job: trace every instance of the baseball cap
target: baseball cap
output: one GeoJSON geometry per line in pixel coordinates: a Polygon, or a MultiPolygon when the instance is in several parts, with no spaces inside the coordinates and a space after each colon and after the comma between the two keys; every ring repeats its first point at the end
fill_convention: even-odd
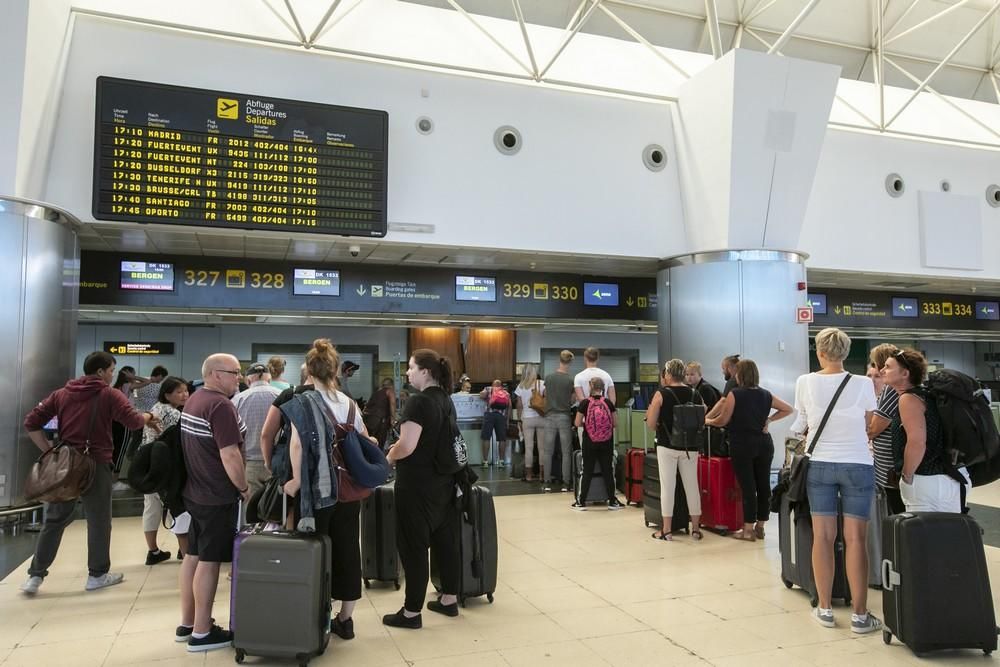
{"type": "Polygon", "coordinates": [[[360,365],[352,361],[347,360],[342,363],[342,372],[354,371],[360,368],[360,365]]]}

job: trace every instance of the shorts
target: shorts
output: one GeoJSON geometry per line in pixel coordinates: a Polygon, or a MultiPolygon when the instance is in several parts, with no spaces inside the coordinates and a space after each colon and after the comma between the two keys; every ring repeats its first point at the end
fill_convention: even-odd
{"type": "Polygon", "coordinates": [[[483,425],[481,433],[481,438],[484,443],[489,442],[491,436],[495,434],[497,442],[502,442],[507,439],[507,418],[504,412],[487,411],[483,417],[483,425]]]}
{"type": "Polygon", "coordinates": [[[871,464],[839,463],[810,461],[808,469],[807,490],[810,511],[813,515],[824,516],[838,516],[838,495],[844,516],[865,521],[869,520],[875,491],[874,468],[871,464]]]}
{"type": "Polygon", "coordinates": [[[198,505],[186,500],[186,507],[191,517],[191,523],[188,535],[189,539],[188,554],[198,557],[200,561],[224,563],[232,561],[234,540],[237,532],[238,506],[236,502],[223,505],[198,505]]]}

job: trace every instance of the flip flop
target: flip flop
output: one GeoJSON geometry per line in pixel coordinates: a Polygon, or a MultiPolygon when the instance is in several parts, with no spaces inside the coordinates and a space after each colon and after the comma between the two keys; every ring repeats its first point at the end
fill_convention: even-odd
{"type": "Polygon", "coordinates": [[[747,535],[742,531],[738,531],[732,535],[732,538],[737,540],[744,541],[755,542],[757,538],[753,534],[747,535]]]}
{"type": "Polygon", "coordinates": [[[651,534],[651,538],[655,540],[672,541],[672,537],[671,533],[663,533],[662,531],[658,537],[655,531],[654,533],[651,534]]]}
{"type": "Polygon", "coordinates": [[[692,540],[699,541],[703,539],[703,535],[701,531],[699,530],[693,530],[691,533],[692,540]]]}
{"type": "Polygon", "coordinates": [[[762,540],[765,538],[765,532],[763,526],[755,526],[754,530],[754,534],[757,539],[762,540]]]}

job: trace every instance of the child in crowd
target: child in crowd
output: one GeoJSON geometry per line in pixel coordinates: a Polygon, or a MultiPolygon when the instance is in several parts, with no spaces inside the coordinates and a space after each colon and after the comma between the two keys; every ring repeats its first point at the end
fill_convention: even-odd
{"type": "Polygon", "coordinates": [[[583,472],[579,495],[570,508],[583,512],[586,508],[585,502],[588,495],[595,464],[600,465],[608,499],[607,506],[609,510],[620,510],[623,506],[616,497],[613,464],[614,440],[614,431],[616,424],[616,409],[614,404],[604,396],[605,383],[601,377],[592,377],[589,383],[590,395],[579,404],[575,424],[576,428],[583,427],[582,451],[583,455],[583,472]]]}

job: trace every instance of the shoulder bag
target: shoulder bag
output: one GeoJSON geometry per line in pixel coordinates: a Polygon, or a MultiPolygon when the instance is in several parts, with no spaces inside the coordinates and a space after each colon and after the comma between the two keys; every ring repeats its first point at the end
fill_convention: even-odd
{"type": "Polygon", "coordinates": [[[533,410],[538,413],[539,416],[544,416],[546,409],[546,401],[544,396],[538,389],[538,383],[537,379],[533,388],[532,386],[529,402],[529,407],[533,410]]]}
{"type": "Polygon", "coordinates": [[[795,454],[791,461],[788,479],[788,486],[785,494],[792,503],[801,503],[807,501],[807,481],[809,461],[813,452],[839,398],[846,387],[852,376],[849,372],[836,391],[813,437],[807,450],[804,454],[795,454]]]}
{"type": "Polygon", "coordinates": [[[359,501],[364,499],[371,495],[372,489],[362,485],[355,480],[347,466],[341,447],[342,441],[349,434],[353,432],[356,413],[356,404],[352,399],[346,423],[341,424],[336,418],[333,412],[326,403],[324,398],[320,395],[319,401],[323,409],[334,428],[334,439],[332,445],[333,462],[337,476],[337,501],[341,503],[359,501]]]}
{"type": "Polygon", "coordinates": [[[72,501],[77,499],[89,490],[94,480],[96,469],[95,461],[89,454],[90,445],[101,393],[92,400],[88,432],[82,451],[70,444],[62,442],[43,453],[33,465],[25,484],[25,498],[30,501],[39,500],[43,502],[56,503],[72,501]]]}

